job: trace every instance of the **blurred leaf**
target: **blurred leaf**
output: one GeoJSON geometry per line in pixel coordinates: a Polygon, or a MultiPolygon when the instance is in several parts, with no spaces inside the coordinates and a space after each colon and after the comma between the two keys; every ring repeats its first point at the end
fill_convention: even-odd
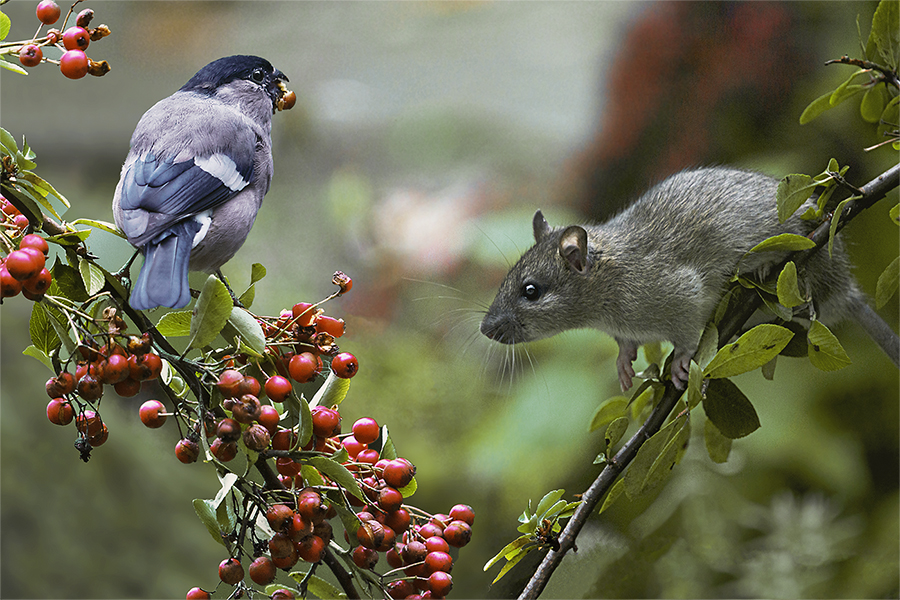
{"type": "Polygon", "coordinates": [[[718,350],[718,328],[713,323],[708,323],[700,339],[697,350],[692,361],[703,370],[716,354],[718,350]]]}
{"type": "Polygon", "coordinates": [[[712,461],[721,464],[727,462],[730,452],[733,440],[723,435],[711,420],[706,419],[704,429],[704,438],[707,451],[712,461]]]}
{"type": "Polygon", "coordinates": [[[859,69],[832,92],[829,102],[832,106],[836,106],[842,102],[864,91],[865,87],[864,85],[850,83],[859,75],[867,72],[863,69],[859,69]]]}
{"type": "Polygon", "coordinates": [[[830,102],[832,92],[827,92],[814,100],[805,108],[800,117],[799,122],[803,126],[834,106],[830,102]]]}
{"type": "Polygon", "coordinates": [[[33,345],[30,345],[23,350],[23,355],[29,356],[36,359],[46,366],[50,370],[55,373],[50,357],[45,353],[37,348],[33,345]]]}
{"type": "Polygon", "coordinates": [[[254,317],[246,310],[240,307],[232,306],[231,314],[228,321],[237,331],[240,336],[241,342],[246,345],[256,353],[257,357],[263,357],[265,350],[265,336],[260,325],[254,317]]]}
{"type": "Polygon", "coordinates": [[[0,67],[23,75],[28,75],[27,70],[16,64],[8,61],[4,58],[0,56],[0,67]]]}
{"type": "Polygon", "coordinates": [[[404,499],[405,499],[414,495],[418,488],[417,481],[415,477],[413,477],[409,484],[398,489],[404,499]]]}
{"type": "Polygon", "coordinates": [[[814,182],[810,176],[803,174],[791,174],[783,178],[778,185],[776,195],[776,199],[779,221],[783,223],[811,196],[818,183],[814,182]]]}
{"type": "Polygon", "coordinates": [[[83,218],[78,218],[70,224],[75,225],[84,225],[102,230],[117,236],[118,238],[127,239],[123,232],[117,228],[115,224],[100,220],[83,218]]]}
{"type": "Polygon", "coordinates": [[[79,271],[83,281],[88,296],[93,296],[102,290],[106,282],[106,277],[102,269],[89,260],[81,258],[79,262],[79,271]]]}
{"type": "Polygon", "coordinates": [[[807,337],[809,345],[809,359],[814,366],[824,371],[830,371],[842,369],[852,363],[838,340],[828,328],[819,321],[812,321],[807,337]]]}
{"type": "Polygon", "coordinates": [[[829,257],[832,257],[833,248],[833,244],[844,208],[847,202],[859,198],[859,196],[853,196],[846,199],[839,203],[835,209],[830,223],[828,247],[829,257]]]}
{"type": "Polygon", "coordinates": [[[320,472],[342,487],[348,492],[359,499],[365,501],[365,497],[352,473],[344,466],[326,457],[313,457],[304,461],[315,468],[320,472]]]}
{"type": "Polygon", "coordinates": [[[687,404],[689,409],[695,408],[702,400],[702,386],[704,379],[702,368],[692,360],[689,366],[689,375],[687,391],[687,404]]]}
{"type": "Polygon", "coordinates": [[[491,586],[498,581],[511,569],[526,556],[528,552],[532,551],[537,546],[528,546],[510,552],[508,556],[506,557],[508,562],[504,565],[498,574],[491,583],[491,586]]]}
{"type": "MultiPolygon", "coordinates": [[[[347,598],[346,594],[330,583],[315,575],[309,575],[305,572],[301,571],[293,571],[288,575],[299,583],[306,581],[306,589],[313,595],[318,598],[347,598]]],[[[272,584],[266,588],[266,595],[270,597],[277,591],[285,587],[282,585],[272,584]],[[273,588],[270,593],[269,588],[273,588]]]]}
{"type": "Polygon", "coordinates": [[[598,513],[601,513],[611,506],[624,490],[624,483],[623,479],[619,479],[610,489],[598,513]]]}
{"type": "Polygon", "coordinates": [[[164,314],[159,320],[156,326],[159,333],[167,337],[180,337],[190,335],[191,318],[192,312],[189,310],[182,311],[174,311],[164,314]]]}
{"type": "Polygon", "coordinates": [[[900,257],[896,257],[882,273],[877,280],[875,296],[875,300],[877,308],[883,307],[898,289],[898,282],[900,282],[900,257]]]}
{"type": "Polygon", "coordinates": [[[867,122],[872,123],[878,123],[880,119],[885,106],[885,99],[882,87],[879,85],[875,85],[866,91],[862,99],[860,106],[861,117],[867,122]]]}
{"type": "Polygon", "coordinates": [[[746,436],[760,427],[758,415],[749,400],[730,379],[711,379],[703,403],[707,417],[726,438],[735,439],[746,436]]]}
{"type": "Polygon", "coordinates": [[[607,451],[615,445],[621,439],[628,427],[629,421],[627,417],[621,417],[611,422],[607,428],[604,438],[607,449],[607,451]]]}
{"type": "Polygon", "coordinates": [[[815,247],[815,242],[805,236],[789,233],[784,233],[767,239],[753,247],[749,252],[776,251],[792,251],[803,250],[815,247]]]}
{"type": "Polygon", "coordinates": [[[255,284],[251,284],[239,297],[238,300],[243,307],[249,309],[252,305],[255,299],[255,284]]]}
{"type": "Polygon", "coordinates": [[[0,40],[4,40],[9,33],[11,26],[11,21],[8,16],[4,13],[0,11],[0,40]]]}
{"type": "Polygon", "coordinates": [[[866,45],[867,57],[871,60],[876,60],[875,56],[869,56],[870,49],[873,45],[881,60],[892,70],[896,70],[898,66],[898,52],[900,52],[900,5],[894,0],[881,0],[873,16],[871,31],[866,45]]]}
{"type": "Polygon", "coordinates": [[[35,348],[48,355],[61,345],[61,341],[55,330],[50,322],[52,318],[41,303],[35,301],[32,308],[29,324],[29,332],[31,341],[35,348]]]}
{"type": "Polygon", "coordinates": [[[763,324],[755,327],[738,338],[734,343],[724,346],[707,366],[704,375],[713,379],[729,377],[753,370],[765,364],[780,352],[788,343],[794,334],[790,330],[780,326],[769,324],[763,324]]]}
{"type": "Polygon", "coordinates": [[[798,283],[797,271],[795,263],[790,261],[784,267],[778,277],[777,282],[777,294],[779,303],[786,307],[791,308],[807,302],[800,294],[798,283]]]}
{"type": "Polygon", "coordinates": [[[891,208],[889,215],[892,220],[894,224],[900,226],[900,202],[891,208]]]}
{"type": "Polygon", "coordinates": [[[680,458],[689,437],[690,429],[687,415],[683,415],[670,423],[654,435],[643,444],[623,477],[625,493],[630,499],[634,499],[645,493],[653,490],[664,483],[670,475],[672,467],[680,458]]]}
{"type": "Polygon", "coordinates": [[[617,419],[623,415],[628,405],[628,399],[623,396],[614,396],[602,402],[593,415],[588,431],[594,431],[607,424],[617,419]]]}
{"type": "Polygon", "coordinates": [[[485,564],[482,571],[486,571],[500,560],[516,554],[518,550],[531,541],[529,536],[523,535],[508,544],[485,564]]]}
{"type": "Polygon", "coordinates": [[[632,398],[631,403],[631,415],[632,419],[638,421],[645,408],[652,403],[660,390],[652,385],[647,385],[641,393],[632,398]]]}
{"type": "Polygon", "coordinates": [[[191,321],[189,346],[195,348],[201,348],[210,344],[219,334],[230,316],[233,306],[233,302],[225,284],[214,275],[210,275],[207,279],[196,303],[191,321]]]}

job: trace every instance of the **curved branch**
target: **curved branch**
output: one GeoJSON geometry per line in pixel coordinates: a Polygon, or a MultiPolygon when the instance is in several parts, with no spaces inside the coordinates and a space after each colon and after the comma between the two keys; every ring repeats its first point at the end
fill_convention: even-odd
{"type": "MultiPolygon", "coordinates": [[[[566,553],[574,547],[576,538],[591,514],[619,476],[635,457],[641,446],[661,428],[683,393],[668,381],[663,397],[640,428],[609,461],[589,488],[582,496],[582,501],[558,538],[559,550],[550,550],[520,595],[519,599],[531,599],[539,597],[566,553]]],[[[896,165],[861,188],[863,197],[847,202],[844,214],[838,226],[839,229],[861,212],[885,197],[888,192],[900,186],[900,165],[896,165]]],[[[762,303],[761,297],[752,290],[741,288],[743,295],[736,309],[720,323],[720,345],[728,341],[739,332],[745,322],[762,303]]],[[[826,221],[808,236],[817,244],[816,248],[792,254],[783,264],[790,260],[803,263],[829,241],[830,223],[826,221]]]]}

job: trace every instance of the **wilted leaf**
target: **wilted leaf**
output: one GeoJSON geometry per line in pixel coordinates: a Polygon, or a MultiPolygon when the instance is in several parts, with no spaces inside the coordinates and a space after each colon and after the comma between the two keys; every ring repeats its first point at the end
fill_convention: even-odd
{"type": "Polygon", "coordinates": [[[738,388],[734,383],[727,379],[712,379],[709,383],[703,405],[708,418],[726,438],[735,439],[746,436],[760,427],[758,415],[749,400],[738,388]]]}
{"type": "Polygon", "coordinates": [[[788,343],[794,334],[786,328],[770,324],[763,324],[755,327],[741,336],[738,340],[721,348],[714,358],[706,367],[704,375],[713,379],[724,378],[751,371],[765,364],[780,352],[788,343]]]}
{"type": "Polygon", "coordinates": [[[712,461],[720,464],[726,462],[731,450],[733,440],[723,435],[711,420],[706,419],[704,429],[704,438],[707,451],[712,461]]]}
{"type": "Polygon", "coordinates": [[[777,294],[779,303],[786,307],[791,308],[807,302],[801,295],[798,285],[798,279],[796,265],[791,261],[786,264],[779,275],[777,281],[777,294]]]}
{"type": "Polygon", "coordinates": [[[824,371],[838,370],[851,364],[852,362],[838,340],[828,328],[819,321],[812,321],[807,337],[809,345],[809,359],[814,366],[824,371]]]}
{"type": "Polygon", "coordinates": [[[224,283],[214,275],[209,275],[196,303],[191,321],[190,332],[191,339],[189,346],[195,348],[201,348],[211,343],[219,334],[230,316],[233,306],[233,301],[224,283]]]}

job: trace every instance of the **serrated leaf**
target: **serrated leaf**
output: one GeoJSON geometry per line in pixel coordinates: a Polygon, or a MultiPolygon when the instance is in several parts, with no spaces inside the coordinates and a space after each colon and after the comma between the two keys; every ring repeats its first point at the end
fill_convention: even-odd
{"type": "Polygon", "coordinates": [[[780,326],[769,324],[763,324],[755,327],[738,338],[738,340],[721,348],[705,369],[704,376],[712,379],[716,379],[729,377],[753,370],[765,364],[780,352],[788,343],[794,334],[789,330],[780,326]]]}
{"type": "Polygon", "coordinates": [[[900,282],[900,257],[896,257],[882,273],[877,280],[875,296],[876,307],[881,308],[886,304],[898,289],[898,282],[900,282]]]}
{"type": "Polygon", "coordinates": [[[50,370],[55,373],[50,357],[45,353],[33,345],[29,345],[22,353],[25,355],[36,359],[46,366],[50,370]]]}
{"type": "Polygon", "coordinates": [[[818,184],[809,176],[804,174],[790,174],[783,178],[778,185],[776,195],[776,201],[779,221],[783,223],[811,196],[815,188],[818,184]]]}
{"type": "Polygon", "coordinates": [[[333,372],[329,372],[329,374],[324,382],[317,391],[310,402],[310,407],[319,406],[328,406],[339,405],[344,399],[349,391],[350,383],[350,379],[341,378],[337,377],[333,372]]]}
{"type": "Polygon", "coordinates": [[[48,355],[61,345],[61,341],[51,323],[52,318],[42,304],[35,302],[33,305],[29,322],[29,332],[31,341],[35,348],[48,355]]]}
{"type": "Polygon", "coordinates": [[[786,307],[791,308],[805,303],[807,301],[801,296],[798,284],[798,279],[796,266],[791,260],[784,267],[778,277],[777,282],[777,295],[779,303],[786,307]]]}
{"type": "Polygon", "coordinates": [[[629,402],[625,396],[614,396],[602,402],[595,412],[590,423],[589,431],[594,431],[607,424],[623,416],[629,402]]]}
{"type": "Polygon", "coordinates": [[[207,346],[218,336],[231,314],[233,306],[233,301],[224,283],[214,275],[210,275],[207,279],[196,303],[191,321],[189,346],[193,348],[201,348],[207,346]]]}
{"type": "Polygon", "coordinates": [[[629,423],[628,418],[623,416],[611,422],[607,428],[604,437],[606,448],[608,449],[615,445],[621,439],[628,427],[629,423]]]}
{"type": "Polygon", "coordinates": [[[106,278],[102,269],[89,260],[81,258],[79,261],[79,271],[88,295],[92,296],[100,292],[103,288],[106,282],[106,278]]]}
{"type": "Polygon", "coordinates": [[[824,371],[830,371],[842,369],[852,363],[838,340],[828,328],[819,321],[812,321],[807,337],[809,346],[809,359],[814,366],[824,371]]]}
{"type": "Polygon", "coordinates": [[[612,505],[615,501],[621,495],[625,488],[623,479],[619,479],[610,489],[598,513],[598,514],[603,512],[612,505]]]}
{"type": "Polygon", "coordinates": [[[356,480],[350,471],[342,465],[326,457],[313,457],[304,461],[316,468],[319,472],[328,477],[347,491],[361,500],[365,501],[365,497],[356,480]]]}
{"type": "Polygon", "coordinates": [[[725,379],[712,379],[709,383],[703,404],[707,417],[726,438],[735,439],[748,435],[760,427],[758,415],[749,400],[732,381],[725,379]]]}
{"type": "Polygon", "coordinates": [[[813,248],[816,244],[810,239],[801,235],[789,233],[784,233],[769,238],[761,242],[752,248],[749,252],[778,251],[795,251],[813,248]]]}
{"type": "Polygon", "coordinates": [[[725,463],[730,453],[733,440],[723,435],[711,420],[706,419],[704,429],[704,438],[705,444],[708,454],[713,462],[720,464],[725,463]]]}
{"type": "Polygon", "coordinates": [[[224,546],[225,544],[220,531],[216,514],[216,508],[212,505],[212,501],[201,499],[194,499],[193,502],[194,509],[201,521],[207,529],[213,539],[224,546]]]}
{"type": "Polygon", "coordinates": [[[181,337],[190,335],[191,317],[193,313],[189,310],[174,311],[164,314],[159,320],[156,327],[160,334],[167,337],[181,337]]]}
{"type": "Polygon", "coordinates": [[[237,331],[240,336],[241,342],[254,351],[259,358],[265,354],[265,335],[260,325],[254,317],[247,311],[241,307],[233,306],[228,321],[237,331]]]}
{"type": "Polygon", "coordinates": [[[72,225],[83,225],[102,230],[117,236],[123,239],[127,239],[123,232],[121,232],[115,224],[100,220],[84,218],[79,218],[72,222],[72,225]]]}

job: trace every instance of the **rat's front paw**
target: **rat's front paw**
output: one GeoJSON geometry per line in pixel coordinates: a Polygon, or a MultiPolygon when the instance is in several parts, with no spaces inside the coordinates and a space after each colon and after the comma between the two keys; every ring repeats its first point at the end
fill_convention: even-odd
{"type": "Polygon", "coordinates": [[[688,382],[690,365],[691,359],[691,355],[677,355],[673,357],[671,365],[671,375],[672,381],[676,388],[680,390],[684,390],[688,382]]]}
{"type": "Polygon", "coordinates": [[[632,380],[635,374],[632,364],[637,356],[637,344],[629,341],[616,339],[619,346],[619,351],[616,362],[618,377],[622,391],[626,393],[632,386],[632,380]]]}

